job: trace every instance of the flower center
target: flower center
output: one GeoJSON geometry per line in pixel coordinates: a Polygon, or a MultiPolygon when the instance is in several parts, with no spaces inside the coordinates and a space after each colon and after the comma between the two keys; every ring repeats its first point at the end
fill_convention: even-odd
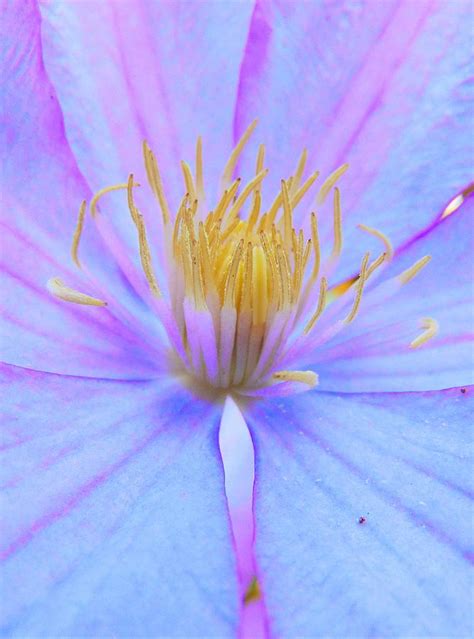
{"type": "MultiPolygon", "coordinates": [[[[359,227],[382,241],[384,251],[371,263],[369,253],[363,255],[359,275],[330,292],[327,285],[343,249],[340,192],[336,184],[349,165],[340,166],[320,186],[316,200],[320,207],[333,192],[333,237],[331,249],[323,254],[320,247],[317,215],[313,211],[306,222],[306,232],[295,223],[295,210],[319,177],[318,171],[303,180],[307,156],[303,151],[292,176],[281,182],[281,188],[268,209],[262,206],[262,184],[268,172],[264,167],[265,148],[259,147],[255,176],[241,189],[240,180],[232,178],[237,161],[255,126],[255,121],[246,131],[232,153],[223,173],[221,195],[212,211],[205,213],[201,139],[197,142],[195,174],[185,162],[181,163],[186,191],[176,214],[172,216],[164,191],[156,159],[148,145],[144,142],[144,157],[148,180],[161,208],[165,249],[161,259],[169,293],[166,300],[156,276],[143,218],[134,201],[134,182],[132,174],[127,183],[102,189],[93,199],[90,206],[92,217],[98,217],[97,201],[111,190],[127,188],[129,210],[136,228],[141,262],[151,295],[157,303],[154,307],[186,372],[215,388],[232,389],[247,395],[284,394],[314,387],[319,378],[312,370],[286,370],[304,349],[324,342],[355,320],[366,283],[393,257],[389,239],[381,232],[366,226],[359,227]],[[332,295],[344,314],[328,323],[315,339],[314,328],[328,305],[332,295]]],[[[82,304],[105,305],[103,301],[68,288],[57,277],[49,282],[50,291],[63,300],[82,304]]],[[[79,267],[78,249],[86,210],[86,203],[82,203],[72,249],[73,259],[79,267]]],[[[434,320],[426,318],[423,325],[426,331],[411,343],[416,348],[437,332],[434,320]]],[[[398,286],[408,281],[431,259],[428,255],[398,277],[398,286]]]]}

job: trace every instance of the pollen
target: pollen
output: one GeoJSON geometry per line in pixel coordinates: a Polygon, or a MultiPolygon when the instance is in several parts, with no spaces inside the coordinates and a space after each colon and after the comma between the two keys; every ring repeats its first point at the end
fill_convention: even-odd
{"type": "MultiPolygon", "coordinates": [[[[256,126],[254,121],[239,140],[223,170],[219,194],[212,209],[206,204],[202,139],[197,140],[194,172],[187,162],[180,163],[185,192],[175,212],[168,202],[156,157],[147,142],[143,142],[143,157],[148,182],[161,213],[163,248],[160,256],[150,242],[145,220],[136,203],[135,191],[139,186],[131,175],[122,183],[101,189],[91,200],[89,210],[96,223],[100,218],[99,201],[112,191],[124,191],[131,221],[135,230],[139,259],[153,308],[160,317],[179,365],[190,376],[213,387],[253,396],[291,393],[312,388],[318,384],[318,374],[312,370],[293,370],[291,354],[305,349],[306,340],[313,340],[319,324],[323,322],[322,335],[332,335],[355,321],[360,311],[364,293],[394,255],[389,237],[379,230],[363,225],[358,227],[379,240],[384,250],[373,260],[368,252],[362,256],[358,273],[344,283],[331,287],[330,279],[343,251],[343,233],[341,191],[337,185],[348,169],[347,163],[338,167],[322,183],[312,199],[316,208],[310,207],[309,214],[303,216],[298,208],[319,178],[319,171],[314,171],[304,178],[308,153],[303,151],[291,176],[281,180],[278,193],[264,205],[263,189],[269,170],[265,165],[265,146],[258,147],[254,176],[245,182],[233,176],[240,157],[256,126]],[[328,249],[320,243],[318,209],[327,201],[332,211],[333,238],[328,249]],[[342,316],[331,325],[324,324],[326,309],[337,304],[342,308],[342,316]]],[[[65,301],[85,305],[106,306],[105,301],[70,288],[57,277],[47,282],[50,293],[65,301]]],[[[72,261],[80,269],[79,249],[88,205],[82,202],[71,248],[72,261]]],[[[394,279],[397,287],[407,283],[429,262],[428,255],[394,279]]],[[[423,324],[424,332],[409,345],[414,349],[422,345],[438,331],[435,321],[426,319],[423,324]]]]}

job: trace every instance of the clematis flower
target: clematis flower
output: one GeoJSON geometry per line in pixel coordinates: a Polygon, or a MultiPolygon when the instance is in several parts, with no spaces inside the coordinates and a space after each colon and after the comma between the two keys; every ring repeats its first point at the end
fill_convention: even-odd
{"type": "Polygon", "coordinates": [[[472,104],[469,93],[470,3],[425,1],[189,3],[143,2],[35,3],[6,3],[3,19],[5,110],[3,153],[2,258],[4,419],[2,429],[2,634],[9,637],[71,636],[226,637],[469,636],[471,632],[472,492],[469,421],[472,390],[472,241],[471,212],[472,104]]]}

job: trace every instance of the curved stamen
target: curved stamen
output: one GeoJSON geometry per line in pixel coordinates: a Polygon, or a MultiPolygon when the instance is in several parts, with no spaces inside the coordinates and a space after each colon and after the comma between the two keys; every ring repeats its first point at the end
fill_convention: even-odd
{"type": "Polygon", "coordinates": [[[67,286],[63,282],[59,277],[54,277],[47,281],[47,289],[56,297],[64,301],[77,304],[91,306],[107,306],[107,302],[83,293],[67,286]]]}
{"type": "Polygon", "coordinates": [[[424,329],[423,333],[422,333],[409,344],[410,348],[414,349],[418,348],[426,343],[434,337],[439,331],[439,325],[437,321],[432,318],[423,318],[420,322],[420,326],[424,329]]]}

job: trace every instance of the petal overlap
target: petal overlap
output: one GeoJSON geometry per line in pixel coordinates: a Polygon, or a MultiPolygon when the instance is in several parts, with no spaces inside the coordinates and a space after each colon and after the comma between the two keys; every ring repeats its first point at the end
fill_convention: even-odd
{"type": "Polygon", "coordinates": [[[9,384],[3,425],[2,486],[2,629],[9,637],[40,636],[234,636],[238,620],[237,578],[217,440],[220,408],[196,399],[169,380],[139,383],[89,380],[42,374],[6,367],[2,371],[3,384],[9,384]]]}
{"type": "Polygon", "coordinates": [[[251,408],[247,416],[256,448],[256,553],[272,632],[279,637],[470,636],[472,629],[471,587],[472,535],[471,518],[473,489],[471,471],[469,416],[472,412],[472,387],[432,393],[353,395],[311,394],[251,408]]]}

